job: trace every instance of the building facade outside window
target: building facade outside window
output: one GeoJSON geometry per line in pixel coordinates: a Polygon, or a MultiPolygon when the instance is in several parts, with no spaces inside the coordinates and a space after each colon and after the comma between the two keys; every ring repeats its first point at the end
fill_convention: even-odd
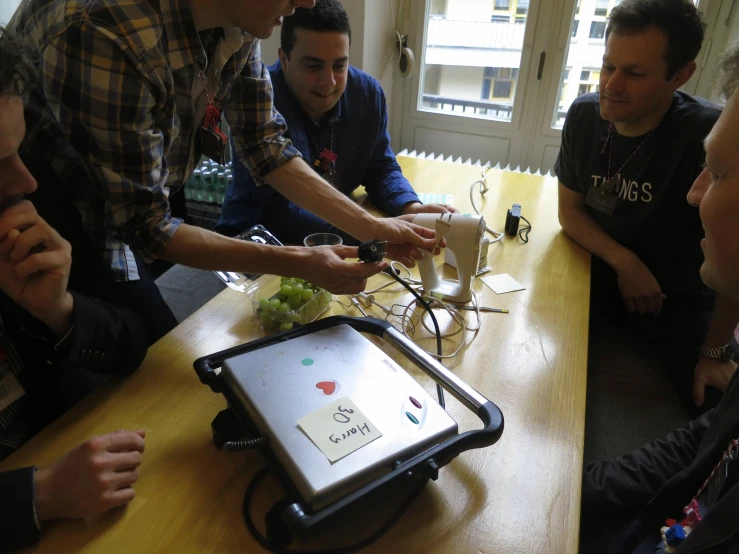
{"type": "MultiPolygon", "coordinates": [[[[462,114],[505,121],[511,120],[519,73],[526,23],[530,7],[530,0],[429,0],[431,8],[426,37],[419,109],[462,114]]],[[[608,14],[621,0],[578,0],[575,5],[565,66],[569,70],[562,72],[558,97],[560,101],[553,115],[552,126],[561,128],[567,110],[576,97],[584,93],[597,91],[598,78],[605,46],[604,38],[608,14]]]]}

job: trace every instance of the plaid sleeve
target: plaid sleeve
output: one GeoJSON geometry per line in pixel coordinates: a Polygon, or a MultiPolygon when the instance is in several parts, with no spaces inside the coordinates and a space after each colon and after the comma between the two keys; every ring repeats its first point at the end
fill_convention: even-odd
{"type": "Polygon", "coordinates": [[[112,230],[147,262],[151,262],[162,254],[181,221],[171,217],[168,200],[169,189],[166,185],[168,173],[164,150],[171,138],[154,124],[165,110],[159,103],[166,94],[155,94],[156,86],[144,76],[139,62],[124,43],[103,28],[88,22],[73,26],[50,42],[41,54],[41,71],[45,93],[61,127],[88,168],[97,191],[87,191],[92,196],[101,194],[105,201],[105,224],[108,234],[112,230]]]}
{"type": "Polygon", "coordinates": [[[231,129],[236,151],[241,161],[249,170],[256,185],[262,185],[264,177],[291,159],[302,156],[299,152],[284,135],[287,130],[286,122],[274,107],[272,85],[269,71],[262,62],[260,44],[258,40],[253,43],[252,48],[245,65],[233,86],[225,115],[231,129]]]}

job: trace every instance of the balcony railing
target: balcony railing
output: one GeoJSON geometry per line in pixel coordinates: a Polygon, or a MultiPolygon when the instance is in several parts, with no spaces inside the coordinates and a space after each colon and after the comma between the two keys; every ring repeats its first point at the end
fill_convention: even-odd
{"type": "Polygon", "coordinates": [[[430,19],[427,38],[427,47],[454,47],[503,50],[521,50],[523,43],[526,25],[506,22],[486,22],[437,19],[430,19]]]}
{"type": "Polygon", "coordinates": [[[510,121],[513,105],[505,103],[497,103],[481,100],[477,101],[454,98],[428,94],[423,94],[422,99],[424,108],[428,109],[482,116],[487,118],[506,119],[510,121]],[[461,107],[461,112],[457,109],[461,107]]]}
{"type": "MultiPolygon", "coordinates": [[[[511,120],[513,106],[509,103],[499,103],[481,100],[467,100],[428,94],[422,94],[422,100],[423,108],[451,113],[474,115],[491,119],[498,119],[511,120]]],[[[558,119],[563,121],[568,111],[558,111],[558,119]]]]}

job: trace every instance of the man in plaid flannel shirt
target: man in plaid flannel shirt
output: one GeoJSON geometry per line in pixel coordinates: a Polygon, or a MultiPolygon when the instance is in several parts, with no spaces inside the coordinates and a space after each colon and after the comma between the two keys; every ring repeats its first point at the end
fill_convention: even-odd
{"type": "Polygon", "coordinates": [[[400,218],[376,219],[325,182],[303,162],[298,151],[283,136],[286,122],[274,108],[269,73],[261,61],[259,38],[267,38],[296,7],[312,8],[315,0],[145,0],[140,1],[24,0],[9,24],[38,56],[41,83],[30,95],[25,112],[29,130],[22,152],[27,163],[50,163],[59,181],[39,185],[61,187],[81,215],[81,224],[112,274],[111,287],[145,315],[156,339],[177,324],[142,263],[161,259],[209,270],[249,271],[302,277],[338,294],[363,291],[367,278],[385,268],[386,263],[360,264],[344,261],[357,255],[354,247],[278,248],[231,239],[184,223],[172,215],[168,198],[182,187],[202,154],[200,135],[209,102],[222,112],[231,128],[238,155],[258,185],[270,185],[287,198],[361,240],[386,239],[388,255],[408,265],[434,246],[434,233],[400,218]]]}

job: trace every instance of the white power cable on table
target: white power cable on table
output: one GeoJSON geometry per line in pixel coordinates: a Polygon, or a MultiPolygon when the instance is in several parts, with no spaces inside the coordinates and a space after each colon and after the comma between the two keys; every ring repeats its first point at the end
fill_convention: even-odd
{"type": "MultiPolygon", "coordinates": [[[[475,204],[474,193],[476,185],[480,184],[480,192],[482,197],[488,190],[486,182],[487,174],[491,168],[485,168],[482,173],[482,178],[473,182],[470,188],[470,202],[475,213],[482,216],[480,211],[475,204]]],[[[485,228],[487,232],[491,233],[495,238],[489,242],[493,243],[503,239],[504,234],[497,231],[491,228],[486,224],[485,228]]]]}
{"type": "MultiPolygon", "coordinates": [[[[417,319],[430,334],[434,335],[434,331],[430,329],[423,317],[413,308],[419,304],[419,300],[415,298],[407,305],[393,304],[393,308],[397,306],[403,311],[396,313],[393,309],[383,305],[375,300],[373,293],[385,289],[395,282],[391,282],[370,291],[367,291],[356,296],[348,296],[352,304],[356,307],[366,316],[366,312],[361,308],[360,300],[368,307],[374,304],[386,314],[385,319],[392,324],[389,318],[394,317],[400,321],[401,327],[394,326],[408,338],[415,340],[408,332],[414,334],[418,323],[413,321],[414,315],[417,319]]],[[[457,330],[440,335],[442,339],[454,337],[464,331],[472,331],[474,336],[468,341],[463,339],[455,351],[449,354],[439,356],[436,352],[425,350],[428,354],[438,359],[447,359],[456,356],[462,348],[474,340],[481,328],[482,322],[476,294],[473,289],[472,294],[472,301],[477,321],[476,326],[468,326],[464,317],[454,304],[444,302],[433,296],[422,296],[423,300],[429,303],[431,309],[444,309],[457,325],[457,330]]],[[[400,262],[392,262],[391,267],[396,270],[396,274],[400,274],[400,270],[397,266],[404,270],[407,276],[402,278],[406,283],[413,285],[419,285],[420,281],[412,278],[410,270],[400,262]]],[[[342,306],[347,307],[347,305],[337,300],[342,306]]]]}

